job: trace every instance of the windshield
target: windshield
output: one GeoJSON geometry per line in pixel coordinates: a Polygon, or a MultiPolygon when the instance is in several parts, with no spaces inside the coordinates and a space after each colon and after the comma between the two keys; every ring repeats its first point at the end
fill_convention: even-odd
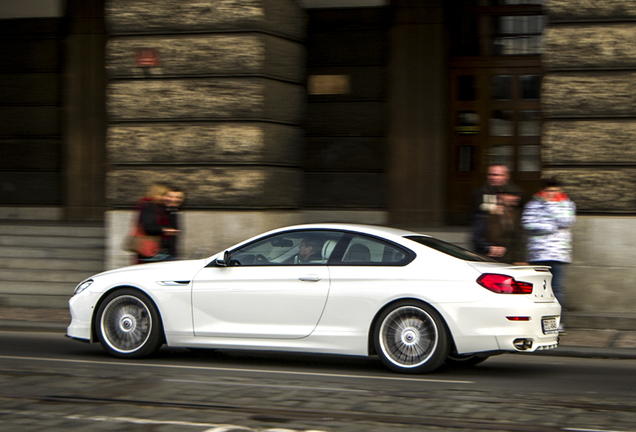
{"type": "Polygon", "coordinates": [[[495,260],[455,245],[435,238],[423,236],[406,236],[406,238],[443,253],[465,261],[478,262],[496,262],[495,260]]]}

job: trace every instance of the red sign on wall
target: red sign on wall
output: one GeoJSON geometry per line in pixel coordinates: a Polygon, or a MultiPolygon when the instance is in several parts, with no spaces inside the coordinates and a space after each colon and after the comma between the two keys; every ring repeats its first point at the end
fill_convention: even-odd
{"type": "Polygon", "coordinates": [[[155,67],[160,66],[159,54],[157,49],[146,48],[137,50],[135,56],[135,65],[138,67],[155,67]]]}

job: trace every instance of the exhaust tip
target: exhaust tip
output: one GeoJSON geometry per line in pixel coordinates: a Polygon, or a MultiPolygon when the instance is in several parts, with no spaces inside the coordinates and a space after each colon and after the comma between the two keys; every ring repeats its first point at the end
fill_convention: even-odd
{"type": "Polygon", "coordinates": [[[531,339],[525,338],[521,338],[519,339],[515,339],[513,342],[514,347],[519,351],[524,351],[532,348],[533,344],[533,340],[531,339]]]}

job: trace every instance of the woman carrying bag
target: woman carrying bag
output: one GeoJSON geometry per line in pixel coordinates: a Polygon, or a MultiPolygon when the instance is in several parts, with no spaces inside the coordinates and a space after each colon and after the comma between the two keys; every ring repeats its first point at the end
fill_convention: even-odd
{"type": "Polygon", "coordinates": [[[132,244],[131,248],[137,255],[137,264],[171,260],[175,258],[169,254],[167,246],[169,239],[179,234],[179,230],[172,228],[170,222],[166,209],[166,199],[169,189],[166,185],[159,183],[155,183],[150,187],[149,197],[145,197],[139,200],[136,206],[139,210],[139,214],[132,238],[132,244]]]}

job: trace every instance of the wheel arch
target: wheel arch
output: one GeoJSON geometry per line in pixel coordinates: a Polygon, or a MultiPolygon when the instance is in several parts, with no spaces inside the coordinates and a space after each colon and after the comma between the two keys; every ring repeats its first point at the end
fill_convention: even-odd
{"type": "Polygon", "coordinates": [[[425,305],[431,308],[439,317],[445,328],[446,333],[450,338],[449,342],[452,348],[456,345],[452,334],[444,316],[434,305],[421,299],[413,297],[405,297],[401,298],[395,299],[387,303],[377,311],[369,327],[367,344],[368,348],[368,356],[377,355],[374,339],[374,330],[382,313],[388,309],[392,308],[396,304],[403,302],[412,302],[418,304],[425,305]]]}
{"type": "Polygon", "coordinates": [[[160,309],[151,295],[138,287],[131,285],[119,285],[121,286],[116,286],[109,289],[103,293],[95,304],[92,312],[91,319],[90,332],[91,342],[98,342],[97,327],[97,322],[96,320],[98,311],[105,300],[108,296],[117,291],[128,289],[135,291],[142,294],[149,299],[156,311],[159,317],[159,322],[158,324],[162,335],[163,343],[166,343],[165,332],[163,325],[163,317],[160,309]]]}

